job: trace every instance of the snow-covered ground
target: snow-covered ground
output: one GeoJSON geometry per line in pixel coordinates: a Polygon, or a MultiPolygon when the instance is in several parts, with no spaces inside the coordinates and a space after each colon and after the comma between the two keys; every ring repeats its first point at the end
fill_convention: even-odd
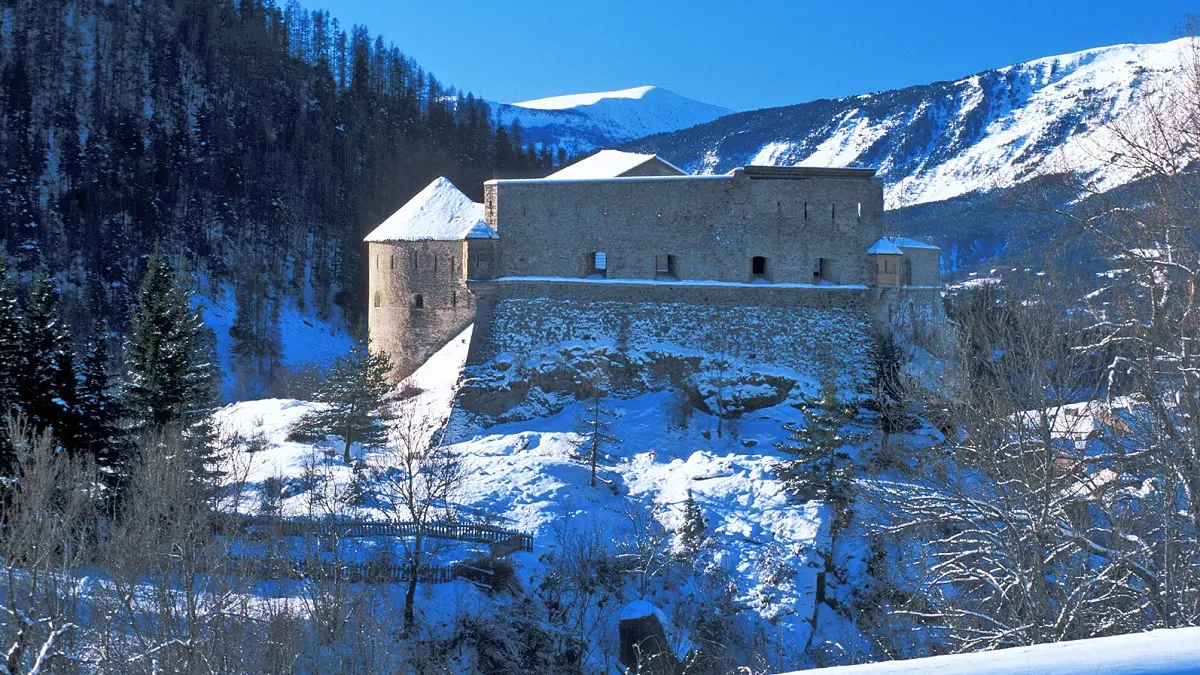
{"type": "Polygon", "coordinates": [[[993,651],[802,671],[805,675],[1124,675],[1180,675],[1200,673],[1200,628],[1192,627],[1015,648],[993,651]]]}
{"type": "MultiPolygon", "coordinates": [[[[286,369],[309,365],[328,366],[338,357],[349,352],[353,342],[340,319],[340,311],[329,321],[320,320],[310,311],[304,311],[290,298],[281,309],[279,321],[279,332],[282,342],[282,364],[286,369]]],[[[215,333],[218,362],[223,377],[220,388],[221,397],[226,401],[238,398],[243,388],[235,381],[232,350],[233,340],[229,331],[237,316],[237,305],[232,289],[226,287],[218,297],[195,297],[192,301],[202,308],[202,320],[215,333]]]]}
{"type": "MultiPolygon", "coordinates": [[[[615,415],[614,433],[621,441],[611,447],[600,471],[601,484],[588,486],[588,467],[574,458],[575,422],[586,403],[575,403],[553,416],[473,430],[447,441],[469,470],[459,500],[464,513],[490,514],[496,524],[534,534],[535,554],[517,554],[518,577],[531,580],[541,574],[540,554],[558,549],[566,532],[584,529],[614,543],[629,540],[640,527],[635,514],[651,514],[669,531],[681,523],[683,504],[690,490],[705,513],[717,563],[732,574],[738,595],[761,624],[768,625],[789,644],[804,645],[811,629],[817,572],[824,567],[819,551],[828,549],[828,528],[822,504],[790,502],[772,468],[781,455],[772,444],[787,437],[781,425],[802,420],[801,412],[787,404],[752,412],[717,436],[717,420],[696,411],[685,429],[670,428],[674,403],[666,392],[606,402],[615,415]]],[[[315,458],[335,481],[350,481],[351,469],[338,460],[335,450],[286,440],[288,427],[315,405],[307,402],[275,399],[237,403],[220,410],[217,423],[223,434],[264,435],[267,449],[246,456],[238,472],[247,486],[240,508],[253,513],[255,487],[275,475],[294,485],[315,458]]],[[[423,433],[431,433],[448,419],[469,342],[469,330],[451,342],[400,386],[422,392],[401,405],[421,415],[423,433]]],[[[302,489],[284,498],[284,514],[303,515],[311,503],[302,489]]],[[[660,595],[648,599],[670,612],[680,598],[660,595]]],[[[387,461],[385,452],[354,450],[369,463],[387,461]]],[[[354,515],[371,517],[369,510],[359,510],[354,515]]]]}

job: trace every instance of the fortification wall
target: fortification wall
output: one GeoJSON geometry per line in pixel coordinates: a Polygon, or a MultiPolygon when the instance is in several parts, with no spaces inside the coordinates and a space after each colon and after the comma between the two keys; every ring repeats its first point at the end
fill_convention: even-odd
{"type": "Polygon", "coordinates": [[[412,372],[474,320],[476,309],[475,297],[467,289],[463,267],[465,242],[459,241],[420,241],[416,242],[369,243],[368,250],[370,301],[368,315],[368,324],[373,348],[390,355],[395,366],[394,377],[401,378],[412,372]]]}
{"type": "Polygon", "coordinates": [[[768,281],[810,283],[824,259],[824,280],[848,284],[868,283],[866,250],[882,233],[883,196],[881,179],[821,177],[779,180],[751,178],[738,171],[733,176],[640,178],[600,181],[490,181],[485,187],[485,211],[488,222],[501,234],[503,251],[499,276],[582,277],[590,273],[592,252],[606,252],[609,278],[655,279],[657,255],[676,255],[676,277],[686,280],[750,281],[753,256],[766,257],[768,281]]]}
{"type": "Polygon", "coordinates": [[[946,313],[940,285],[919,287],[880,287],[873,291],[872,303],[876,309],[876,325],[879,330],[890,332],[902,340],[934,354],[944,354],[952,347],[953,333],[946,313]]]}
{"type": "Polygon", "coordinates": [[[496,282],[471,285],[479,297],[478,312],[456,414],[468,428],[553,414],[599,385],[618,397],[628,397],[655,390],[676,389],[699,409],[735,418],[745,411],[818,395],[825,380],[846,391],[860,387],[868,376],[874,317],[868,288],[816,289],[785,289],[768,286],[737,287],[569,282],[496,282]]]}
{"type": "Polygon", "coordinates": [[[940,250],[935,248],[905,248],[904,257],[910,266],[911,276],[908,282],[911,286],[920,287],[933,287],[941,285],[940,258],[940,250]]]}

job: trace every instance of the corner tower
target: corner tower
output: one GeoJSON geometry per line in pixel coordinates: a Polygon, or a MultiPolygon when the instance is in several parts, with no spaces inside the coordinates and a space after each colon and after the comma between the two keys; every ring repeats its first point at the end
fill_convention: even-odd
{"type": "Polygon", "coordinates": [[[483,220],[483,206],[470,199],[442,176],[431,183],[367,236],[369,273],[368,326],[372,348],[389,355],[395,366],[394,377],[406,377],[475,320],[475,302],[465,283],[469,273],[487,272],[497,255],[498,235],[483,220]]]}

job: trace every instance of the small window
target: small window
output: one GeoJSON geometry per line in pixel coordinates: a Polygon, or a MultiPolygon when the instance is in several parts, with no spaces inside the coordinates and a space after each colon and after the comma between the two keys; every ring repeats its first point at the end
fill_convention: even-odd
{"type": "Polygon", "coordinates": [[[677,267],[677,256],[666,254],[656,255],[656,276],[661,277],[669,277],[678,278],[677,267]]]}
{"type": "Polygon", "coordinates": [[[394,270],[395,268],[395,255],[390,253],[389,258],[389,269],[394,270]]]}
{"type": "Polygon", "coordinates": [[[452,291],[451,302],[451,306],[453,307],[457,307],[457,293],[456,291],[452,291]]]}
{"type": "Polygon", "coordinates": [[[824,258],[818,258],[813,265],[813,282],[816,283],[825,280],[829,272],[829,262],[824,258]]]}
{"type": "Polygon", "coordinates": [[[830,208],[831,222],[836,222],[836,208],[835,204],[831,203],[830,208]]]}
{"type": "Polygon", "coordinates": [[[413,297],[413,304],[412,306],[414,310],[423,310],[424,308],[423,296],[420,294],[415,294],[413,297]]]}
{"type": "Polygon", "coordinates": [[[757,277],[765,277],[767,273],[767,258],[762,256],[753,256],[751,263],[751,275],[757,277]]]}
{"type": "Polygon", "coordinates": [[[803,205],[803,216],[804,220],[807,220],[809,216],[809,205],[806,200],[803,205]]]}
{"type": "Polygon", "coordinates": [[[589,255],[588,263],[590,267],[587,276],[596,276],[607,277],[607,256],[606,252],[594,252],[589,255]]]}
{"type": "Polygon", "coordinates": [[[381,303],[382,299],[381,296],[381,292],[376,291],[374,295],[373,302],[373,307],[377,308],[381,307],[381,303]]]}
{"type": "Polygon", "coordinates": [[[860,221],[862,217],[862,203],[858,201],[857,206],[857,217],[860,221]]]}

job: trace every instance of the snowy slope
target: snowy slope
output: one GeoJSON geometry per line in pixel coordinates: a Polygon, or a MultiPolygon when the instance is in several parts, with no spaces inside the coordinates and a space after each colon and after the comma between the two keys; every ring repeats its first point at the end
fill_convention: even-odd
{"type": "Polygon", "coordinates": [[[518,120],[526,139],[563,147],[573,153],[584,152],[650,135],[683,129],[711,121],[732,112],[728,109],[696,101],[658,87],[643,86],[624,90],[559,96],[509,104],[493,104],[493,108],[500,122],[508,126],[518,120]]]}
{"type": "MultiPolygon", "coordinates": [[[[640,505],[670,530],[682,521],[682,506],[689,489],[704,510],[721,566],[733,573],[738,596],[748,606],[750,619],[792,644],[804,645],[811,630],[817,571],[824,566],[819,551],[828,548],[827,508],[818,503],[797,504],[789,500],[772,469],[780,456],[772,444],[785,438],[782,423],[801,421],[801,412],[785,404],[745,415],[734,434],[715,435],[716,420],[697,411],[687,429],[671,429],[668,419],[673,406],[669,393],[653,393],[633,399],[608,401],[616,416],[615,435],[623,441],[613,446],[600,472],[602,485],[588,486],[588,468],[574,458],[575,418],[582,412],[578,403],[553,416],[478,429],[447,440],[468,468],[468,477],[457,502],[464,513],[491,514],[496,524],[533,533],[535,553],[515,556],[526,578],[540,574],[539,554],[559,548],[570,532],[597,533],[610,544],[627,540],[636,526],[628,517],[630,503],[640,505]]],[[[224,435],[265,436],[267,449],[233,460],[236,465],[228,474],[246,482],[239,508],[253,513],[255,488],[269,477],[281,477],[287,485],[297,486],[307,465],[321,461],[335,481],[349,482],[352,470],[335,459],[335,446],[315,446],[286,440],[288,426],[316,404],[293,400],[271,399],[233,404],[219,411],[217,426],[224,435]]],[[[447,420],[466,356],[470,330],[452,341],[404,383],[422,391],[406,403],[420,413],[427,434],[447,420]]],[[[283,513],[296,516],[309,512],[310,495],[299,489],[283,500],[283,513]]],[[[646,598],[668,612],[688,612],[678,591],[646,598]]],[[[368,462],[384,461],[382,453],[355,449],[368,462]]],[[[357,509],[356,516],[379,517],[368,509],[357,509]]]]}
{"type": "Polygon", "coordinates": [[[805,675],[1094,675],[1100,673],[1112,675],[1179,675],[1200,673],[1200,627],[1152,631],[1145,633],[1048,644],[984,652],[802,671],[805,675]]]}
{"type": "MultiPolygon", "coordinates": [[[[285,368],[296,368],[310,366],[327,367],[338,357],[350,352],[353,341],[346,329],[339,309],[335,307],[335,315],[329,320],[322,320],[310,309],[302,309],[294,300],[284,300],[279,317],[279,332],[282,350],[281,365],[285,368]]],[[[262,382],[239,382],[234,365],[233,339],[229,332],[237,317],[237,306],[232,287],[216,288],[210,297],[195,296],[192,302],[200,308],[203,321],[214,332],[217,361],[221,377],[219,392],[222,400],[236,400],[255,393],[261,397],[262,382]]]]}
{"type": "Polygon", "coordinates": [[[1094,174],[1104,190],[1127,182],[1135,176],[1111,166],[1111,152],[1104,152],[1109,123],[1131,119],[1141,101],[1156,100],[1183,80],[1182,64],[1191,43],[1187,39],[1161,44],[1121,45],[1044,58],[955,80],[836,100],[821,100],[799,105],[734,114],[699,127],[633,142],[627,149],[658,154],[692,173],[722,173],[744,164],[791,166],[877,166],[885,182],[888,208],[945,200],[975,191],[1015,185],[1046,171],[1071,170],[1094,174]]]}

